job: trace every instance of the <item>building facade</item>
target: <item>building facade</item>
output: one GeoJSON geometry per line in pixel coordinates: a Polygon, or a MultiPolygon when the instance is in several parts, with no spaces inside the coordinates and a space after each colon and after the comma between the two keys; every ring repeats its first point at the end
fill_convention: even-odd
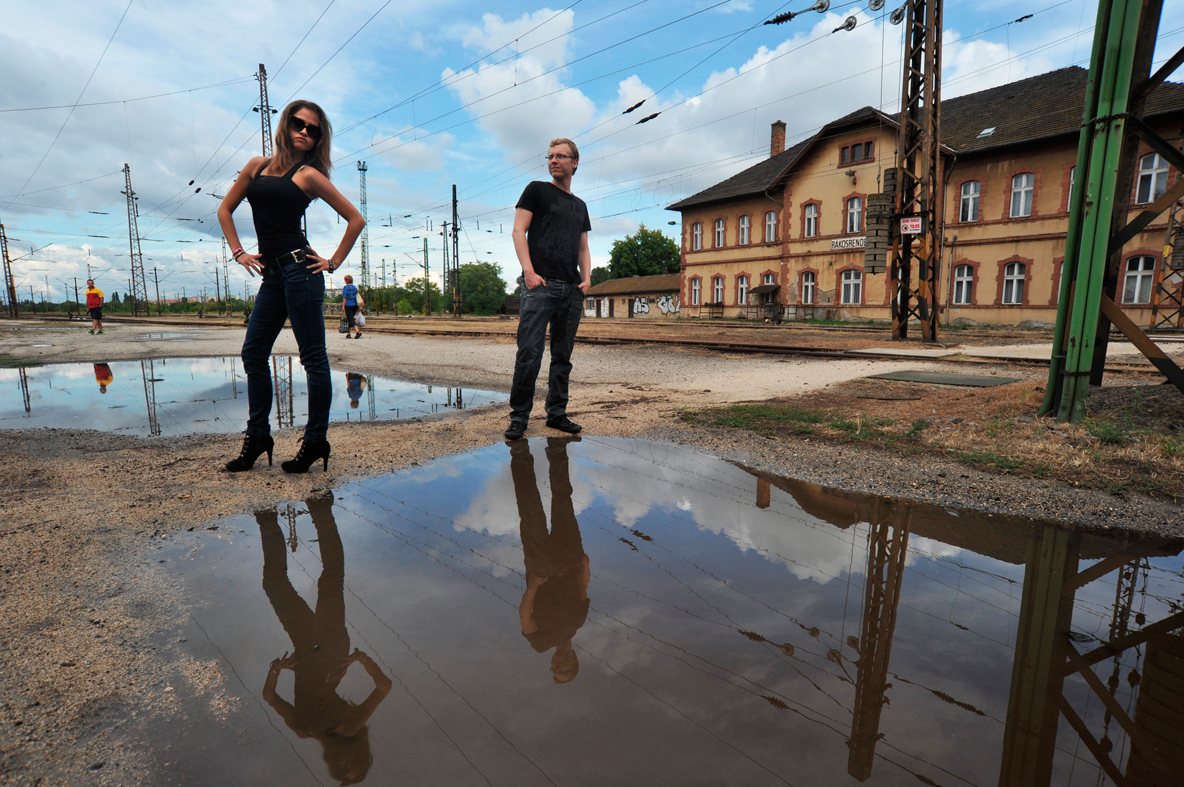
{"type": "Polygon", "coordinates": [[[675,273],[649,276],[637,276],[606,281],[590,288],[585,298],[584,316],[597,318],[620,317],[650,319],[671,319],[681,316],[680,299],[681,274],[675,273]]]}
{"type": "MultiPolygon", "coordinates": [[[[770,158],[669,207],[682,214],[682,299],[684,316],[754,317],[753,290],[760,287],[762,301],[774,301],[787,319],[844,318],[889,318],[888,273],[869,275],[863,270],[867,195],[880,192],[884,171],[895,166],[896,118],[866,107],[824,126],[815,135],[785,149],[785,123],[772,124],[770,158]]],[[[942,102],[944,195],[940,219],[943,241],[939,299],[942,322],[960,318],[995,324],[1015,324],[1027,320],[1054,322],[1087,71],[1073,67],[942,102]]],[[[1152,287],[1161,262],[1167,226],[1166,212],[1124,247],[1117,302],[1141,325],[1149,322],[1152,287]]],[[[1148,98],[1145,121],[1173,144],[1184,142],[1184,84],[1164,83],[1148,98]]],[[[1161,195],[1181,175],[1143,145],[1128,207],[1132,214],[1161,195]]]]}

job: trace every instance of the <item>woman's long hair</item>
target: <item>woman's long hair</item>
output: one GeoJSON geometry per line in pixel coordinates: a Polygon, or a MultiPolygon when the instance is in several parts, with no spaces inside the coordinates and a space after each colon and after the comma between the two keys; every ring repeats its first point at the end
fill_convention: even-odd
{"type": "Polygon", "coordinates": [[[330,122],[321,107],[313,102],[302,100],[297,100],[288,104],[280,115],[279,127],[275,133],[274,145],[276,158],[287,168],[301,159],[291,145],[289,123],[294,114],[303,109],[308,109],[316,113],[322,133],[321,138],[316,145],[303,159],[306,163],[319,171],[328,178],[332,169],[331,154],[331,146],[332,130],[330,122]]]}

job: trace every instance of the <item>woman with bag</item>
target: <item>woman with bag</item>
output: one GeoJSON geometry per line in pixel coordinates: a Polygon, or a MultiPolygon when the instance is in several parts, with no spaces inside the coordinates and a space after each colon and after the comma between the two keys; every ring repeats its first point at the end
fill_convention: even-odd
{"type": "Polygon", "coordinates": [[[325,270],[331,272],[341,266],[366,223],[359,212],[329,181],[331,127],[323,110],[315,103],[299,100],[290,103],[281,114],[274,142],[274,158],[253,157],[242,170],[217,211],[220,225],[237,261],[253,277],[258,272],[262,278],[241,354],[248,383],[249,416],[241,454],[224,467],[229,472],[248,471],[265,451],[271,464],[274,445],[269,422],[273,393],[269,363],[272,347],[286,320],[290,321],[307,377],[308,393],[308,420],[297,457],[281,464],[284,472],[303,473],[319,459],[326,471],[331,447],[326,437],[332,394],[323,312],[325,270]],[[335,254],[326,259],[313,252],[299,225],[308,204],[320,197],[348,223],[335,254]],[[259,254],[250,254],[241,247],[232,214],[245,197],[251,204],[259,254]]]}
{"type": "MultiPolygon", "coordinates": [[[[350,274],[344,277],[345,284],[342,291],[344,318],[346,323],[345,339],[352,339],[351,332],[358,327],[357,316],[361,300],[357,288],[353,283],[353,278],[350,274]]],[[[361,338],[361,331],[357,330],[357,338],[361,338]]]]}

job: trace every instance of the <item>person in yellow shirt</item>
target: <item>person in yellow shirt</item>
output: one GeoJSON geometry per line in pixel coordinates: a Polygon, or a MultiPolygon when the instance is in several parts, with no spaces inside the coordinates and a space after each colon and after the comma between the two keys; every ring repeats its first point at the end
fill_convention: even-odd
{"type": "Polygon", "coordinates": [[[104,299],[104,293],[95,286],[93,279],[87,279],[86,299],[88,311],[92,320],[92,327],[89,332],[92,335],[96,333],[100,334],[104,333],[102,322],[102,307],[104,299]]]}
{"type": "Polygon", "coordinates": [[[104,395],[107,391],[107,386],[113,382],[113,373],[108,363],[96,363],[94,366],[95,376],[100,388],[100,393],[104,395]]]}

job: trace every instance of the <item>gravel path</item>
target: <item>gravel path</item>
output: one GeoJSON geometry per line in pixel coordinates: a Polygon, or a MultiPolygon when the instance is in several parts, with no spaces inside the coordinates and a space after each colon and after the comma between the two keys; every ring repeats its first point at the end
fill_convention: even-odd
{"type": "MultiPolygon", "coordinates": [[[[180,592],[156,566],[154,553],[176,533],[281,502],[304,498],[313,491],[499,442],[508,417],[505,404],[422,419],[332,426],[330,472],[286,477],[277,464],[296,452],[298,431],[278,433],[276,465],[233,476],[218,472],[223,463],[237,454],[240,438],[214,435],[143,439],[86,431],[32,430],[0,432],[5,462],[0,491],[5,516],[0,532],[0,779],[5,784],[152,784],[146,756],[128,743],[158,715],[178,712],[178,694],[221,708],[227,697],[219,667],[186,659],[174,647],[186,613],[180,592]]],[[[990,474],[943,459],[924,461],[802,438],[772,441],[731,430],[693,429],[673,417],[683,408],[792,395],[873,373],[916,368],[916,363],[719,355],[671,348],[577,346],[570,413],[590,434],[665,439],[777,473],[835,487],[928,500],[948,505],[1070,521],[1093,528],[1133,528],[1184,536],[1184,519],[1178,506],[1142,497],[1123,499],[1054,482],[990,474]]],[[[333,367],[445,385],[508,390],[515,347],[509,338],[465,339],[367,335],[361,342],[329,337],[333,367]]],[[[5,334],[5,355],[44,363],[238,355],[241,329],[185,330],[187,341],[148,339],[142,326],[112,326],[104,337],[92,337],[77,326],[22,326],[5,334]]],[[[295,353],[291,334],[285,330],[276,351],[295,353]]],[[[527,436],[550,432],[537,419],[527,436]]]]}

